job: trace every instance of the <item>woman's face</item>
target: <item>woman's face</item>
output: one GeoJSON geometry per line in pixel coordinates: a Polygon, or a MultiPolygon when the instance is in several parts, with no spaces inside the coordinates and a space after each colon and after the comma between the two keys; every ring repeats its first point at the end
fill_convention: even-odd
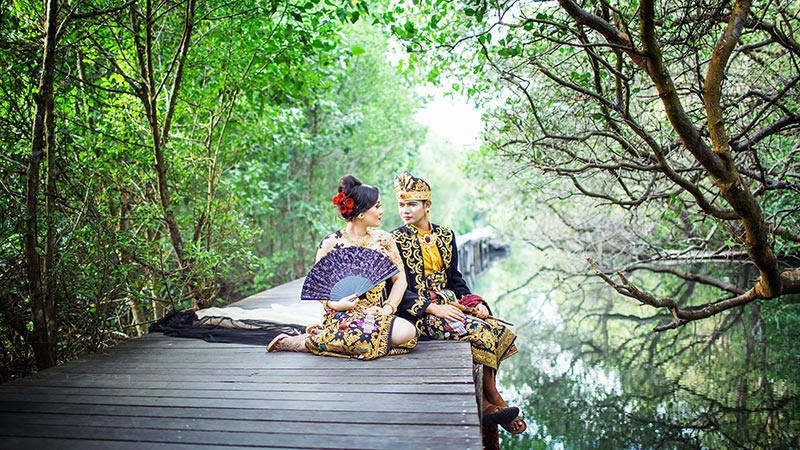
{"type": "Polygon", "coordinates": [[[380,195],[377,201],[378,202],[369,209],[364,212],[364,219],[365,226],[370,227],[379,227],[381,223],[383,213],[380,195]]]}
{"type": "Polygon", "coordinates": [[[413,225],[419,227],[425,223],[426,215],[427,201],[417,200],[402,200],[398,202],[398,212],[405,225],[413,225]]]}

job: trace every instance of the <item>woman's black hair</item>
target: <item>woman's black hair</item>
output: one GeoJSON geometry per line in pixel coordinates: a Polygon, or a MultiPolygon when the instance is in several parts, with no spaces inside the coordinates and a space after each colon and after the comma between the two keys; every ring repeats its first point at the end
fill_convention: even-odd
{"type": "Polygon", "coordinates": [[[370,185],[365,185],[353,175],[348,174],[339,179],[338,192],[342,192],[349,199],[353,199],[354,204],[352,210],[349,214],[340,212],[346,221],[351,221],[361,213],[370,209],[378,202],[379,192],[378,188],[370,185]]]}

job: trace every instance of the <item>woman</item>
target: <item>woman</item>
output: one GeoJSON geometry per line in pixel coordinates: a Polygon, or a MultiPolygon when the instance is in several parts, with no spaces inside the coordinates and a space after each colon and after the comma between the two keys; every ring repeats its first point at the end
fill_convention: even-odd
{"type": "Polygon", "coordinates": [[[406,353],[415,347],[417,342],[417,331],[412,323],[394,315],[407,287],[406,277],[401,258],[390,233],[380,230],[369,230],[381,225],[382,211],[379,192],[376,187],[365,185],[352,175],[346,175],[339,180],[338,193],[332,200],[347,223],[345,228],[327,236],[321,241],[316,257],[317,261],[335,249],[353,246],[365,247],[378,251],[390,259],[399,268],[399,273],[393,276],[389,282],[383,282],[365,294],[362,299],[354,295],[340,299],[322,301],[325,312],[322,326],[312,327],[304,334],[293,336],[283,334],[276,337],[267,347],[268,351],[292,351],[309,352],[319,355],[346,357],[368,360],[388,355],[406,353]],[[390,284],[387,296],[386,291],[390,284]]]}
{"type": "Polygon", "coordinates": [[[487,317],[491,312],[482,298],[471,293],[458,268],[458,251],[453,230],[430,222],[431,191],[428,183],[405,172],[401,177],[395,177],[395,188],[398,204],[398,212],[405,225],[394,230],[393,234],[403,261],[411,291],[417,293],[417,297],[406,297],[398,314],[415,321],[420,334],[431,339],[470,341],[474,363],[483,365],[483,423],[498,424],[513,434],[522,433],[527,427],[517,407],[509,407],[496,388],[496,372],[501,362],[517,352],[514,342],[516,335],[498,320],[487,317]]]}

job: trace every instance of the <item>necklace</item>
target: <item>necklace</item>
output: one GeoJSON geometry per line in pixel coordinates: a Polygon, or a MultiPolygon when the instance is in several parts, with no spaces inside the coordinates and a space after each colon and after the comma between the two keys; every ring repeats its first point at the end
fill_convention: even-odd
{"type": "Polygon", "coordinates": [[[436,240],[433,234],[433,230],[425,231],[413,225],[412,226],[417,233],[417,235],[423,247],[429,247],[435,244],[436,240]]]}
{"type": "Polygon", "coordinates": [[[362,247],[366,247],[370,243],[371,237],[370,231],[368,229],[365,234],[362,238],[356,239],[352,238],[347,231],[343,229],[342,234],[348,242],[354,245],[362,247]]]}

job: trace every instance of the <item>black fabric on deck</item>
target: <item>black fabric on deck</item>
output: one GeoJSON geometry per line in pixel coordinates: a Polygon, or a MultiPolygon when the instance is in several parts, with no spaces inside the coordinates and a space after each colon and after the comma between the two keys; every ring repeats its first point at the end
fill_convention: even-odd
{"type": "Polygon", "coordinates": [[[282,333],[293,335],[303,333],[306,327],[298,324],[290,324],[259,320],[239,320],[223,317],[206,317],[199,319],[194,311],[171,311],[161,319],[151,324],[149,328],[149,333],[160,332],[168,336],[202,339],[207,342],[226,343],[234,343],[252,345],[267,345],[273,338],[282,333]],[[223,324],[209,324],[210,321],[220,322],[223,324]]]}

